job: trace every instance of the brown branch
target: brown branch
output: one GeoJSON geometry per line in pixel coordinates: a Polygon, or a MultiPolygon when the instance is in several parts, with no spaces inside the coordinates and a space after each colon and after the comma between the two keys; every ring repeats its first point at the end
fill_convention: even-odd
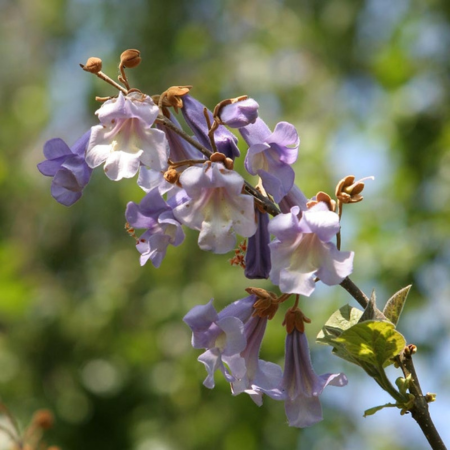
{"type": "Polygon", "coordinates": [[[416,347],[410,345],[405,348],[396,359],[397,362],[401,368],[405,378],[411,375],[409,386],[409,392],[415,396],[414,404],[409,410],[413,418],[417,422],[431,447],[434,450],[446,450],[446,447],[433,422],[430,416],[427,396],[423,395],[412,358],[413,351],[411,350],[416,347]]]}
{"type": "Polygon", "coordinates": [[[347,276],[340,284],[343,288],[347,290],[352,297],[365,309],[368,305],[369,303],[369,299],[347,276]]]}

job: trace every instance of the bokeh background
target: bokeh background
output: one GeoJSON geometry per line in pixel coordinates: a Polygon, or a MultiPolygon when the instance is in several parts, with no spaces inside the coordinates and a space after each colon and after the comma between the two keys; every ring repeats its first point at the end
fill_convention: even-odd
{"type": "MultiPolygon", "coordinates": [[[[70,144],[96,122],[94,95],[114,95],[113,89],[77,66],[91,56],[102,57],[105,72],[116,77],[119,53],[130,47],[142,51],[143,63],[129,74],[132,84],[150,95],[160,93],[171,85],[193,85],[192,94],[211,107],[224,98],[247,94],[260,102],[260,114],[272,128],[281,119],[295,124],[302,140],[296,169],[297,183],[310,198],[320,189],[332,193],[337,180],[347,175],[376,177],[366,184],[365,201],[345,210],[343,220],[343,249],[356,251],[353,280],[369,294],[375,287],[380,307],[399,288],[414,284],[398,329],[420,348],[416,360],[424,391],[438,392],[437,402],[430,406],[433,419],[449,444],[450,362],[448,355],[450,318],[449,285],[450,245],[450,3],[445,0],[170,0],[0,0],[0,397],[24,427],[36,409],[49,407],[56,416],[57,426],[47,434],[47,441],[68,450],[309,449],[375,449],[414,450],[428,447],[414,420],[391,408],[364,419],[363,410],[391,400],[360,370],[332,356],[329,348],[314,344],[314,338],[329,315],[345,303],[356,305],[341,288],[320,287],[301,307],[313,321],[307,330],[317,373],[344,371],[350,379],[347,388],[327,388],[323,395],[324,421],[304,431],[287,427],[283,405],[267,398],[260,409],[246,396],[231,397],[228,386],[219,375],[213,392],[201,386],[206,371],[196,360],[199,352],[190,347],[190,332],[180,319],[192,306],[214,298],[218,309],[243,296],[248,283],[240,269],[228,266],[227,257],[203,253],[196,246],[197,233],[189,232],[181,248],[170,248],[161,268],[140,267],[133,240],[124,232],[125,203],[143,197],[134,179],[113,184],[97,169],[81,201],[69,209],[57,204],[50,196],[50,181],[36,170],[45,140],[60,136],[70,144]]],[[[270,323],[261,357],[283,364],[284,332],[281,313],[270,323]]],[[[257,281],[249,284],[272,289],[269,282],[257,281]]],[[[393,379],[400,374],[391,369],[393,379]]]]}

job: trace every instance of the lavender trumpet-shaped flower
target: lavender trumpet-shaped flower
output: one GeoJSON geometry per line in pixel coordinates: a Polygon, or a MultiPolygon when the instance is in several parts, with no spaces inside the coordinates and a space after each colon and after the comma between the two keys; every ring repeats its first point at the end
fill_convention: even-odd
{"type": "Polygon", "coordinates": [[[297,307],[288,310],[284,324],[287,328],[287,332],[285,348],[285,365],[280,390],[284,397],[286,414],[290,426],[303,428],[310,426],[322,420],[322,411],[319,396],[327,385],[332,385],[340,387],[344,386],[349,382],[343,373],[335,374],[329,373],[317,376],[312,366],[307,339],[304,333],[304,322],[310,322],[297,307]]]}
{"type": "Polygon", "coordinates": [[[270,239],[270,234],[268,230],[269,218],[268,214],[263,212],[262,213],[257,207],[255,210],[257,226],[256,233],[248,239],[248,243],[245,258],[245,276],[250,279],[267,279],[270,273],[271,267],[270,251],[269,247],[270,239]]]}
{"type": "Polygon", "coordinates": [[[298,216],[301,210],[298,206],[292,207],[290,213],[277,215],[269,224],[269,232],[276,237],[270,244],[272,267],[270,274],[271,281],[280,287],[281,291],[287,293],[295,293],[308,296],[315,290],[315,278],[319,277],[321,281],[328,285],[335,285],[340,283],[352,272],[354,252],[340,252],[330,240],[338,233],[340,227],[338,215],[330,210],[324,202],[318,202],[315,206],[303,212],[300,220],[298,216]]]}
{"type": "MultiPolygon", "coordinates": [[[[184,139],[177,133],[170,128],[159,124],[156,124],[157,128],[161,130],[165,133],[169,146],[170,152],[169,156],[172,162],[176,162],[193,159],[198,159],[205,158],[202,154],[184,139]]],[[[170,115],[170,120],[178,129],[182,130],[181,126],[174,115],[169,113],[170,115]]]]}
{"type": "Polygon", "coordinates": [[[210,389],[215,386],[214,375],[216,370],[220,370],[228,382],[232,383],[242,378],[246,371],[244,358],[239,355],[245,348],[247,343],[244,333],[244,324],[250,317],[253,311],[253,304],[256,296],[248,296],[233,303],[219,313],[214,309],[211,299],[208,304],[195,306],[182,320],[192,329],[192,347],[207,349],[203,354],[199,356],[198,360],[205,365],[208,374],[203,384],[210,389]]]}
{"type": "Polygon", "coordinates": [[[294,172],[290,165],[294,163],[297,158],[300,141],[298,134],[293,125],[286,122],[281,122],[277,124],[273,134],[263,120],[259,118],[254,123],[239,129],[242,136],[249,146],[245,161],[245,167],[248,172],[253,175],[259,175],[262,181],[264,189],[273,196],[274,200],[278,202],[289,192],[293,185],[295,176],[294,172]]]}
{"type": "Polygon", "coordinates": [[[246,339],[246,345],[244,350],[239,354],[244,359],[246,371],[244,376],[240,379],[235,381],[231,385],[233,395],[237,395],[243,392],[247,393],[259,407],[262,403],[262,397],[264,393],[276,398],[280,393],[278,388],[281,382],[282,376],[282,368],[276,364],[259,359],[260,348],[265,332],[268,320],[274,316],[278,308],[277,297],[273,294],[259,288],[249,288],[245,290],[251,294],[255,301],[253,305],[254,310],[252,316],[244,323],[244,335],[246,339]]]}
{"type": "Polygon", "coordinates": [[[259,104],[253,99],[244,97],[244,100],[235,99],[231,100],[231,103],[227,104],[220,109],[219,116],[222,123],[232,128],[241,128],[246,126],[255,122],[258,116],[258,112],[259,104]]]}
{"type": "Polygon", "coordinates": [[[85,152],[91,134],[90,130],[80,137],[70,149],[62,139],[56,138],[50,140],[45,143],[43,151],[47,160],[42,162],[37,165],[38,170],[44,175],[53,177],[51,188],[51,195],[60,203],[66,206],[70,206],[81,198],[83,190],[89,182],[93,170],[85,163],[85,152]]]}
{"type": "Polygon", "coordinates": [[[226,253],[233,249],[236,244],[235,232],[245,237],[251,237],[256,231],[253,197],[241,193],[244,182],[243,178],[236,172],[225,168],[222,163],[215,163],[207,162],[202,167],[194,166],[187,169],[180,175],[180,182],[188,197],[185,202],[174,208],[173,212],[176,219],[190,228],[200,230],[198,243],[202,250],[208,250],[218,254],[226,253]]]}
{"type": "MultiPolygon", "coordinates": [[[[198,140],[203,146],[212,151],[211,144],[208,134],[209,131],[204,113],[205,106],[188,94],[183,96],[183,106],[181,110],[184,118],[198,140]]],[[[240,153],[237,144],[238,141],[236,137],[221,124],[214,132],[214,139],[217,149],[217,151],[232,159],[239,157],[240,153]]],[[[213,116],[210,110],[206,110],[211,124],[214,122],[213,116]]]]}
{"type": "Polygon", "coordinates": [[[102,125],[92,127],[91,137],[86,153],[86,162],[92,169],[104,163],[104,171],[109,178],[115,181],[125,178],[131,178],[137,173],[141,164],[157,170],[162,170],[166,168],[169,155],[169,149],[164,132],[157,129],[151,128],[159,112],[159,108],[154,103],[150,97],[140,93],[134,92],[124,96],[121,92],[117,98],[106,101],[96,113],[102,125]]]}
{"type": "MultiPolygon", "coordinates": [[[[140,264],[144,265],[149,259],[155,267],[159,267],[166,254],[168,245],[179,246],[183,241],[185,236],[180,223],[174,218],[171,206],[164,201],[157,188],[153,188],[142,200],[139,205],[133,202],[128,203],[125,215],[128,223],[128,230],[133,229],[132,234],[134,234],[134,228],[143,229],[147,230],[136,240],[136,248],[141,253],[140,264]]],[[[174,202],[176,197],[170,199],[174,202]]]]}

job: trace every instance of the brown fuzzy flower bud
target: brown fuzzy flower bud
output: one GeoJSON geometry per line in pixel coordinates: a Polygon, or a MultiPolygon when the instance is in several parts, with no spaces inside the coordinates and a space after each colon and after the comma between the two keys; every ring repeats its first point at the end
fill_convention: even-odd
{"type": "Polygon", "coordinates": [[[233,170],[234,166],[234,161],[230,158],[227,157],[224,162],[224,166],[229,170],[233,170]]]}
{"type": "Polygon", "coordinates": [[[298,307],[292,307],[287,310],[283,323],[286,327],[288,334],[292,333],[294,329],[304,334],[304,323],[311,323],[311,319],[307,318],[303,313],[298,307]]]}
{"type": "Polygon", "coordinates": [[[132,68],[136,67],[140,64],[141,60],[140,53],[138,50],[134,49],[128,49],[121,54],[120,61],[120,66],[122,66],[126,68],[132,68]]]}
{"type": "Polygon", "coordinates": [[[226,159],[226,158],[225,154],[218,152],[214,152],[210,157],[210,161],[213,162],[220,162],[224,163],[226,159]]]}
{"type": "Polygon", "coordinates": [[[51,411],[44,409],[36,411],[33,417],[33,423],[38,427],[45,430],[52,428],[54,423],[54,417],[51,411]]]}
{"type": "Polygon", "coordinates": [[[174,86],[170,87],[162,94],[163,98],[163,106],[169,107],[173,107],[178,114],[178,109],[183,107],[183,102],[182,97],[187,94],[188,94],[192,86],[174,86]]]}
{"type": "Polygon", "coordinates": [[[374,179],[374,177],[370,177],[364,178],[354,183],[355,178],[352,174],[340,180],[336,187],[335,193],[337,198],[343,203],[356,203],[362,201],[364,196],[360,195],[364,188],[364,180],[369,179],[374,179]]]}
{"type": "Polygon", "coordinates": [[[80,64],[83,70],[94,74],[99,73],[102,69],[102,61],[100,58],[94,57],[90,57],[87,61],[85,65],[80,64]]]}
{"type": "Polygon", "coordinates": [[[254,295],[259,299],[253,304],[254,309],[253,316],[263,317],[267,317],[269,320],[273,318],[277,311],[279,306],[278,301],[276,294],[267,291],[261,288],[250,287],[245,289],[248,294],[254,295]]]}
{"type": "Polygon", "coordinates": [[[327,204],[329,210],[333,212],[335,212],[336,208],[336,203],[329,195],[324,192],[320,191],[321,192],[318,192],[314,200],[307,202],[307,208],[310,208],[316,205],[320,202],[323,202],[327,204]]]}
{"type": "Polygon", "coordinates": [[[169,168],[164,174],[164,179],[170,183],[174,184],[178,184],[180,176],[180,175],[177,170],[173,168],[169,168]]]}

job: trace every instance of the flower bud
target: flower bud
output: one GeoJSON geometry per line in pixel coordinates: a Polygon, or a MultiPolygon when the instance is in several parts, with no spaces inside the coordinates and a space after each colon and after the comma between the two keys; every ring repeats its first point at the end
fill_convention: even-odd
{"type": "Polygon", "coordinates": [[[254,123],[258,116],[258,110],[259,106],[256,101],[246,96],[242,96],[237,98],[223,101],[215,108],[215,116],[219,116],[221,123],[227,125],[232,128],[241,128],[254,123]]]}
{"type": "Polygon", "coordinates": [[[138,50],[134,49],[128,49],[121,54],[120,61],[120,66],[122,66],[126,68],[133,68],[139,65],[141,61],[140,53],[138,50]]]}
{"type": "Polygon", "coordinates": [[[311,323],[311,319],[307,318],[299,308],[294,306],[287,310],[283,324],[286,328],[288,334],[292,333],[295,329],[301,333],[304,333],[304,323],[311,323]]]}
{"type": "Polygon", "coordinates": [[[179,182],[180,174],[176,169],[170,168],[164,173],[164,179],[168,182],[172,184],[178,184],[179,182]]]}
{"type": "Polygon", "coordinates": [[[336,202],[326,193],[321,191],[319,192],[318,192],[314,199],[307,202],[306,206],[308,207],[306,208],[311,208],[316,205],[320,202],[324,202],[328,207],[329,211],[335,212],[336,208],[336,202]]]}
{"type": "Polygon", "coordinates": [[[90,57],[84,66],[80,64],[81,67],[86,71],[94,74],[99,73],[102,69],[102,61],[100,58],[94,57],[90,57]]]}
{"type": "Polygon", "coordinates": [[[356,203],[362,201],[364,197],[360,193],[364,190],[364,180],[369,179],[374,179],[374,177],[367,177],[355,182],[355,177],[351,175],[341,179],[336,187],[335,193],[337,198],[343,203],[356,203]]]}
{"type": "Polygon", "coordinates": [[[222,153],[218,152],[214,152],[210,157],[210,161],[213,162],[220,162],[224,163],[226,159],[226,156],[222,153]]]}
{"type": "Polygon", "coordinates": [[[227,157],[224,162],[224,164],[225,168],[229,170],[233,170],[234,166],[234,161],[230,158],[227,157]]]}

